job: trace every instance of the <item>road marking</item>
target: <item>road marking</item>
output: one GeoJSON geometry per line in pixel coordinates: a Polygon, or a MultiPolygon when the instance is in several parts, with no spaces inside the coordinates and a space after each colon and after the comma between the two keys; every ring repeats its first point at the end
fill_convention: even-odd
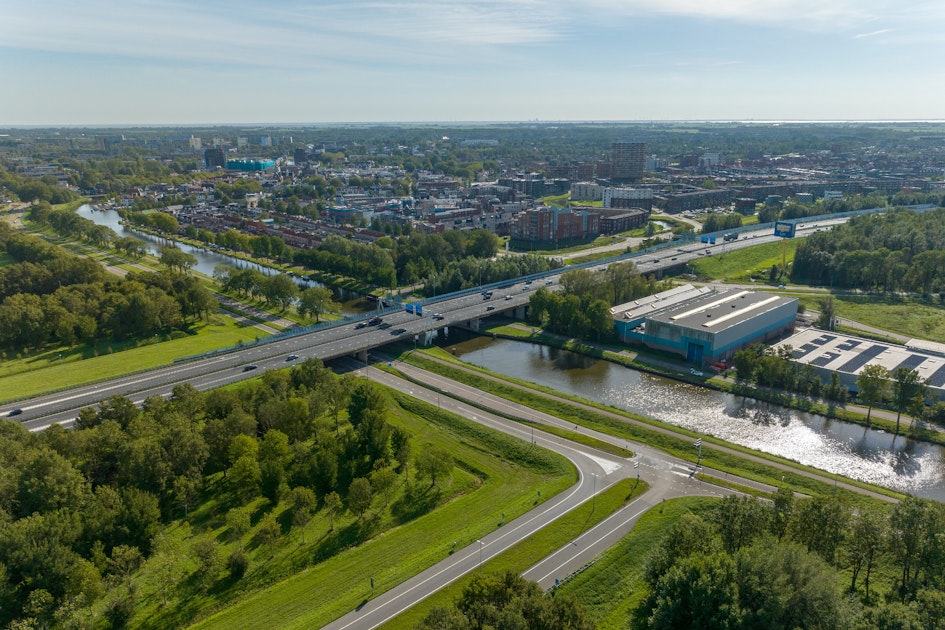
{"type": "Polygon", "coordinates": [[[606,476],[622,468],[622,464],[581,451],[577,451],[586,457],[592,460],[596,463],[601,466],[605,473],[606,476]]]}

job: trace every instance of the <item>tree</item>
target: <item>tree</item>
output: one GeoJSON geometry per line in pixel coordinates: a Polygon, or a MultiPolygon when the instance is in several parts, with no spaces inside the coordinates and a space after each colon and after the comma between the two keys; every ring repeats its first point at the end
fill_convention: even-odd
{"type": "Polygon", "coordinates": [[[196,573],[202,590],[205,593],[220,567],[220,545],[215,539],[210,536],[205,534],[194,541],[191,547],[192,553],[197,565],[196,573]]]}
{"type": "Polygon", "coordinates": [[[373,499],[371,484],[367,479],[359,477],[352,480],[348,490],[348,509],[353,513],[357,514],[358,518],[362,518],[364,513],[369,509],[373,499]]]}
{"type": "Polygon", "coordinates": [[[834,330],[836,317],[834,301],[829,295],[820,300],[819,299],[820,314],[816,322],[817,326],[826,330],[834,330]]]}
{"type": "Polygon", "coordinates": [[[726,553],[717,553],[706,556],[696,555],[686,557],[674,565],[660,578],[642,604],[639,613],[646,617],[645,626],[653,630],[675,630],[681,628],[721,629],[738,627],[741,614],[738,598],[736,563],[726,553]]]}
{"type": "Polygon", "coordinates": [[[251,529],[251,509],[246,506],[241,506],[230,509],[227,513],[225,518],[226,524],[230,532],[231,537],[237,541],[241,550],[243,548],[242,541],[242,537],[251,529]]]}
{"type": "Polygon", "coordinates": [[[280,305],[284,311],[298,295],[299,290],[292,278],[285,274],[275,274],[266,278],[262,286],[262,294],[268,304],[275,303],[280,305]]]}
{"type": "Polygon", "coordinates": [[[273,511],[269,511],[260,521],[257,533],[261,542],[269,547],[270,554],[270,558],[274,558],[274,545],[281,535],[281,527],[276,519],[273,511]]]}
{"type": "Polygon", "coordinates": [[[867,421],[869,424],[872,407],[876,404],[884,401],[889,394],[890,390],[890,373],[886,368],[878,364],[868,364],[861,371],[856,380],[856,384],[859,391],[858,397],[868,404],[868,410],[867,421]]]}
{"type": "Polygon", "coordinates": [[[166,246],[161,249],[160,260],[161,264],[173,270],[184,272],[196,265],[197,260],[194,255],[187,253],[176,247],[172,246],[166,246]]]}
{"type": "Polygon", "coordinates": [[[329,288],[316,286],[304,290],[300,293],[299,298],[298,311],[301,316],[313,316],[318,323],[322,314],[335,314],[341,312],[341,304],[333,300],[333,294],[329,288]]]}
{"type": "Polygon", "coordinates": [[[864,584],[866,600],[869,601],[869,591],[870,577],[876,558],[886,546],[887,528],[885,515],[873,509],[861,511],[854,515],[850,534],[846,540],[845,551],[851,567],[851,581],[850,590],[855,591],[858,577],[861,571],[865,571],[864,584]]]}
{"type": "Polygon", "coordinates": [[[392,491],[397,479],[396,473],[390,468],[385,467],[374,470],[370,476],[371,485],[375,492],[383,497],[385,506],[389,504],[392,491]]]}
{"type": "Polygon", "coordinates": [[[299,486],[292,489],[290,496],[290,501],[292,512],[292,521],[294,526],[301,529],[301,543],[305,545],[305,527],[311,519],[313,511],[316,505],[316,497],[314,492],[309,488],[303,486],[299,486]]]}
{"type": "Polygon", "coordinates": [[[324,496],[323,507],[329,520],[330,530],[334,531],[334,518],[340,511],[342,507],[342,503],[341,498],[337,492],[331,492],[324,496]]]}
{"type": "Polygon", "coordinates": [[[432,445],[428,445],[416,455],[415,462],[416,476],[419,478],[429,477],[431,482],[430,487],[434,487],[440,479],[449,474],[453,467],[453,460],[449,453],[438,447],[432,445]]]}
{"type": "Polygon", "coordinates": [[[536,583],[529,581],[512,571],[506,571],[500,574],[477,574],[470,582],[456,601],[448,608],[434,608],[418,627],[425,630],[434,630],[442,628],[454,628],[458,630],[493,628],[540,628],[546,630],[589,630],[594,627],[579,604],[571,597],[559,594],[552,596],[546,595],[536,583]]]}
{"type": "Polygon", "coordinates": [[[899,367],[894,370],[892,374],[894,380],[892,384],[893,396],[897,408],[896,429],[896,434],[899,434],[900,418],[903,411],[910,413],[914,417],[919,415],[927,394],[927,386],[916,370],[903,367],[899,367]]]}

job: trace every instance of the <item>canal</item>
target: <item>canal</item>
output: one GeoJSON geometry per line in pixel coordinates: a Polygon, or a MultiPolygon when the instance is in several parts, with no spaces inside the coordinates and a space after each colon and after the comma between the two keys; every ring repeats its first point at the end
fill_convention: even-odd
{"type": "MultiPolygon", "coordinates": [[[[139,240],[147,246],[149,253],[159,257],[161,247],[165,244],[165,240],[150,234],[127,228],[121,223],[121,217],[117,211],[109,209],[100,210],[86,203],[77,210],[77,214],[98,224],[108,227],[121,236],[130,236],[139,240]]],[[[174,245],[195,257],[197,262],[193,269],[212,278],[216,265],[225,264],[240,268],[254,268],[268,275],[276,273],[275,269],[210,250],[195,247],[185,243],[177,242],[174,245]]],[[[336,295],[336,299],[340,299],[343,305],[342,314],[346,316],[355,315],[375,309],[377,304],[356,295],[336,295]]],[[[306,279],[297,279],[298,284],[303,287],[318,284],[306,279]]]]}
{"type": "Polygon", "coordinates": [[[935,500],[945,500],[945,479],[942,448],[851,423],[830,419],[641,372],[592,357],[526,342],[481,337],[459,340],[451,330],[452,341],[445,346],[465,361],[497,372],[717,437],[727,441],[794,460],[822,470],[935,500]]]}

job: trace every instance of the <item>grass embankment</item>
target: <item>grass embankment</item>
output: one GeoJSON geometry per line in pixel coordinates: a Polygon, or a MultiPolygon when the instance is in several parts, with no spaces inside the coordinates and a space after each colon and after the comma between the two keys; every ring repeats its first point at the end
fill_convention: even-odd
{"type": "MultiPolygon", "coordinates": [[[[834,476],[821,470],[783,458],[707,436],[651,418],[638,415],[507,376],[496,374],[475,366],[465,364],[436,348],[422,353],[405,353],[400,359],[419,367],[560,418],[622,439],[638,441],[653,446],[681,459],[695,462],[697,455],[692,447],[693,439],[703,438],[702,464],[706,467],[774,486],[787,485],[804,494],[821,494],[833,491],[834,476]],[[709,448],[710,443],[723,446],[732,452],[709,448]],[[437,356],[440,362],[427,357],[427,353],[437,356]],[[787,470],[771,464],[787,466],[787,470]]],[[[901,498],[901,494],[888,489],[845,478],[845,483],[886,496],[901,498]]],[[[851,498],[858,497],[855,493],[847,492],[851,498]]]]}
{"type": "MultiPolygon", "coordinates": [[[[860,295],[841,293],[831,295],[838,317],[912,338],[918,338],[945,343],[945,305],[936,300],[917,297],[905,297],[885,294],[875,295],[860,295]]],[[[825,296],[809,295],[800,298],[802,304],[808,308],[820,311],[820,301],[825,296]]],[[[853,329],[850,334],[858,334],[853,329]]]]}
{"type": "MultiPolygon", "coordinates": [[[[521,574],[539,560],[558,550],[598,523],[646,492],[648,484],[625,478],[597,496],[594,502],[587,502],[507,551],[483,564],[481,570],[488,573],[499,573],[509,570],[521,574]]],[[[435,607],[447,607],[473,579],[472,573],[467,575],[380,627],[393,629],[414,627],[435,607]]]]}
{"type": "MultiPolygon", "coordinates": [[[[735,283],[768,282],[771,266],[782,266],[782,243],[767,243],[745,248],[722,252],[724,245],[716,245],[709,250],[714,253],[689,262],[690,267],[696,275],[705,280],[722,280],[735,283]]],[[[784,240],[784,258],[788,263],[792,262],[797,247],[802,238],[784,240]]],[[[779,284],[787,278],[781,278],[774,284],[779,284]]]]}
{"type": "MultiPolygon", "coordinates": [[[[410,431],[416,449],[431,445],[447,450],[455,460],[452,483],[444,486],[436,501],[426,495],[435,491],[424,481],[400,486],[387,508],[377,502],[364,522],[350,515],[336,518],[334,533],[321,511],[305,528],[306,546],[295,531],[289,532],[270,560],[268,548],[255,542],[254,532],[247,535],[247,552],[251,557],[251,570],[242,581],[205,595],[192,594],[191,599],[162,606],[160,595],[151,587],[137,613],[146,628],[180,627],[190,622],[198,610],[232,605],[197,625],[201,628],[318,628],[362,604],[370,595],[370,578],[374,577],[376,592],[381,593],[450,555],[455,540],[461,549],[499,527],[504,512],[506,523],[538,505],[537,496],[548,499],[576,482],[576,470],[562,457],[394,391],[390,394],[397,404],[390,421],[410,431]],[[366,526],[370,531],[370,539],[362,539],[366,526]]],[[[192,517],[190,522],[220,540],[228,540],[221,509],[211,505],[192,517]]],[[[287,505],[280,503],[278,518],[285,532],[291,520],[287,505]]],[[[269,505],[263,499],[256,517],[269,505]]],[[[226,543],[228,553],[235,543],[226,543]]]]}
{"type": "Polygon", "coordinates": [[[254,341],[263,334],[255,328],[238,326],[232,319],[216,315],[210,317],[209,323],[197,322],[181,338],[119,342],[103,341],[93,345],[39,352],[31,355],[4,356],[0,364],[0,400],[29,397],[59,389],[119,376],[172,363],[174,359],[254,341]]]}
{"type": "Polygon", "coordinates": [[[705,515],[719,500],[702,496],[669,500],[642,515],[631,532],[607,551],[591,566],[557,588],[563,594],[573,595],[582,605],[599,630],[621,629],[629,627],[632,614],[646,593],[642,579],[645,566],[645,560],[660,542],[673,523],[686,513],[705,515]]]}

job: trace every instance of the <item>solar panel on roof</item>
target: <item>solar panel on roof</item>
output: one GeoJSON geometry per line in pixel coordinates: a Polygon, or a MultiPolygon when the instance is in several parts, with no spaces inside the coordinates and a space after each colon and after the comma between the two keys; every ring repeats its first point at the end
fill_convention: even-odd
{"type": "Polygon", "coordinates": [[[826,335],[826,334],[819,337],[811,342],[812,343],[818,346],[821,346],[832,341],[836,339],[836,336],[826,335]]]}
{"type": "Polygon", "coordinates": [[[842,372],[853,373],[870,361],[884,352],[888,347],[875,344],[869,348],[865,349],[838,368],[838,371],[842,372]]]}
{"type": "Polygon", "coordinates": [[[817,346],[810,343],[806,343],[798,348],[793,349],[792,353],[795,358],[800,358],[808,354],[813,350],[817,349],[817,346]]]}
{"type": "Polygon", "coordinates": [[[939,388],[945,386],[945,365],[941,365],[927,380],[927,384],[932,387],[939,388]]]}
{"type": "Polygon", "coordinates": [[[914,369],[926,361],[928,357],[914,354],[910,354],[906,359],[892,370],[893,373],[898,368],[914,369]]]}
{"type": "Polygon", "coordinates": [[[827,353],[810,361],[810,364],[818,367],[822,367],[826,365],[836,359],[841,354],[837,353],[827,353]]]}

